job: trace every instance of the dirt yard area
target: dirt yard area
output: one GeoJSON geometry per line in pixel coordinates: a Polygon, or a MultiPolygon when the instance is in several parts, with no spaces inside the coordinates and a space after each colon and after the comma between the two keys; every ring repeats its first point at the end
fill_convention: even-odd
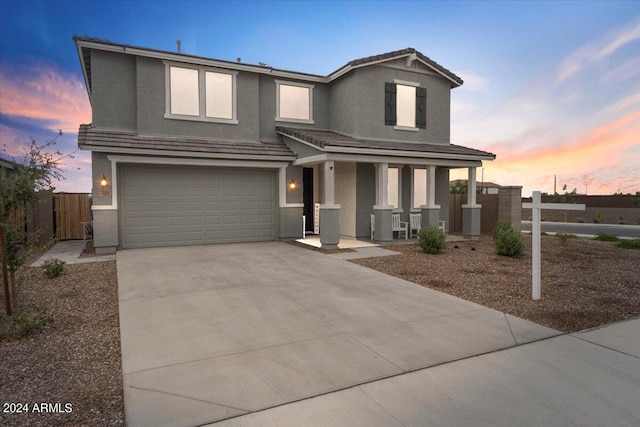
{"type": "Polygon", "coordinates": [[[496,255],[494,242],[490,236],[482,236],[480,241],[450,242],[441,255],[425,255],[417,244],[387,246],[387,249],[398,251],[402,255],[353,260],[358,264],[440,291],[565,332],[574,332],[625,319],[640,316],[640,251],[617,248],[610,243],[583,239],[567,239],[564,244],[559,237],[542,236],[542,299],[534,302],[531,297],[531,235],[523,235],[527,251],[521,259],[515,259],[496,255]]]}
{"type": "Polygon", "coordinates": [[[17,275],[19,286],[19,311],[10,318],[4,317],[4,295],[0,292],[2,299],[2,314],[0,318],[0,405],[0,426],[103,425],[124,425],[124,407],[122,385],[116,266],[115,261],[83,264],[66,265],[63,273],[55,279],[47,279],[39,268],[23,268],[17,275]],[[20,327],[24,329],[36,328],[25,335],[20,335],[20,327]]]}

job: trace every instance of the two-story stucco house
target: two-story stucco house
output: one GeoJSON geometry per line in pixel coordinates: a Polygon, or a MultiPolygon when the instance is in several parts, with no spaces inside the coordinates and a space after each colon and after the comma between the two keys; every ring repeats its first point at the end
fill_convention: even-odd
{"type": "MultiPolygon", "coordinates": [[[[457,76],[414,49],[410,48],[352,61],[326,77],[268,67],[119,44],[93,38],[74,37],[93,111],[92,124],[79,127],[79,147],[92,152],[94,243],[98,253],[121,248],[290,239],[302,237],[303,218],[319,218],[320,239],[324,247],[335,247],[341,236],[369,239],[374,214],[375,240],[386,243],[392,239],[391,216],[398,212],[406,222],[410,212],[421,213],[423,227],[447,218],[449,169],[467,167],[471,189],[476,183],[475,171],[484,161],[496,158],[493,154],[450,144],[450,91],[464,82],[457,76]]],[[[464,210],[464,235],[473,237],[479,234],[480,207],[475,202],[475,191],[469,191],[470,199],[464,210]]],[[[315,221],[307,219],[306,226],[312,231],[315,221]]]]}

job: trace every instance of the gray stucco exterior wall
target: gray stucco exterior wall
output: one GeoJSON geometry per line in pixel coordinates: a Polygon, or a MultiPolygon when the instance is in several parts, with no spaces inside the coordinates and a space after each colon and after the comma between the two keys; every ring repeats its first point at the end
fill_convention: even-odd
{"type": "Polygon", "coordinates": [[[371,66],[355,70],[356,77],[355,102],[356,117],[354,121],[356,127],[354,136],[361,138],[400,140],[446,144],[450,144],[450,85],[448,81],[441,77],[429,74],[425,74],[403,69],[380,66],[371,66]],[[426,129],[420,129],[416,132],[397,130],[392,126],[385,125],[384,108],[385,95],[384,88],[384,82],[393,82],[394,78],[418,83],[427,90],[427,124],[426,129]]]}
{"type": "MultiPolygon", "coordinates": [[[[303,203],[303,168],[299,166],[288,166],[286,172],[286,184],[287,203],[303,203]],[[288,186],[292,179],[296,184],[296,188],[292,189],[288,186]]],[[[302,213],[299,215],[302,216],[302,213]]]]}
{"type": "Polygon", "coordinates": [[[356,105],[357,100],[356,93],[356,72],[352,72],[331,83],[329,90],[330,100],[330,127],[336,132],[355,136],[356,132],[356,105]]]}
{"type": "Polygon", "coordinates": [[[162,135],[175,135],[246,141],[256,141],[260,140],[259,129],[259,107],[256,101],[259,95],[258,84],[258,76],[251,73],[241,72],[237,73],[237,116],[238,124],[219,123],[204,121],[184,120],[164,117],[166,110],[165,63],[158,59],[137,57],[138,116],[137,129],[141,134],[162,135]]]}
{"type": "MultiPolygon", "coordinates": [[[[250,101],[255,103],[256,107],[259,103],[259,126],[260,138],[263,140],[275,140],[280,137],[275,130],[275,126],[286,126],[300,128],[328,129],[330,125],[329,118],[329,91],[327,85],[318,83],[314,84],[313,93],[313,118],[314,124],[310,124],[282,121],[276,121],[276,79],[270,76],[259,75],[259,95],[252,97],[250,101]]],[[[287,79],[277,78],[282,81],[287,79]]],[[[289,80],[295,83],[296,80],[289,80]]],[[[307,84],[309,82],[299,82],[307,84]]]]}
{"type": "Polygon", "coordinates": [[[136,58],[129,55],[93,50],[91,54],[92,68],[92,124],[97,127],[131,130],[136,130],[136,58]]]}
{"type": "Polygon", "coordinates": [[[370,238],[370,215],[373,214],[373,207],[375,204],[375,168],[373,164],[369,163],[356,163],[356,181],[357,185],[356,194],[356,238],[370,238]]]}
{"type": "Polygon", "coordinates": [[[97,253],[106,253],[115,251],[119,244],[118,231],[118,210],[93,210],[94,230],[94,246],[97,253]]]}
{"type": "Polygon", "coordinates": [[[92,162],[92,205],[112,205],[112,200],[113,190],[112,185],[114,181],[112,174],[111,163],[107,158],[107,155],[103,153],[91,152],[92,162]],[[100,195],[100,181],[103,175],[107,178],[108,184],[106,189],[109,191],[110,195],[100,195]]]}

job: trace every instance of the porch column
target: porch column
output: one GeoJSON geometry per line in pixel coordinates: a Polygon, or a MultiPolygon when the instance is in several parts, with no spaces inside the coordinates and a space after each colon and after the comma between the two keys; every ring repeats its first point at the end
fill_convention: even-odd
{"type": "Polygon", "coordinates": [[[478,240],[481,232],[481,205],[476,204],[476,167],[470,167],[468,170],[468,183],[467,204],[462,205],[463,223],[463,236],[468,239],[474,240],[478,240]]]}
{"type": "Polygon", "coordinates": [[[320,241],[323,249],[333,249],[337,248],[339,241],[339,213],[340,205],[335,205],[335,180],[334,161],[325,161],[323,166],[324,186],[324,203],[320,207],[320,241]]]}
{"type": "Polygon", "coordinates": [[[431,226],[438,227],[440,216],[440,206],[435,204],[435,180],[436,165],[428,165],[426,169],[426,205],[421,206],[421,228],[427,228],[431,226]]]}
{"type": "Polygon", "coordinates": [[[376,205],[372,206],[375,220],[374,237],[374,241],[382,244],[389,243],[393,240],[392,223],[392,219],[393,207],[388,204],[388,163],[380,163],[376,165],[377,170],[376,178],[377,182],[376,189],[376,205]]]}

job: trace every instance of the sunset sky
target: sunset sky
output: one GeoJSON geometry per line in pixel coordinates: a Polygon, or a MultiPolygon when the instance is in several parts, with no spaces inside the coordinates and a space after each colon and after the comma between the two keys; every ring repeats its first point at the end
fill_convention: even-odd
{"type": "MultiPolygon", "coordinates": [[[[239,56],[246,63],[264,62],[276,68],[327,75],[350,60],[412,46],[464,79],[464,85],[452,91],[451,143],[494,152],[498,159],[484,166],[484,180],[504,185],[522,185],[525,197],[535,190],[552,192],[555,174],[559,192],[563,186],[590,194],[634,193],[640,190],[640,1],[530,2],[329,2],[281,2],[0,0],[0,140],[6,152],[15,156],[30,136],[41,142],[53,138],[62,129],[57,147],[64,152],[76,150],[78,125],[91,122],[91,111],[72,35],[90,36],[143,47],[173,51],[179,38],[185,53],[233,61],[239,56]]],[[[66,180],[57,184],[57,191],[90,192],[90,155],[79,151],[73,159],[65,159],[66,180]]],[[[452,179],[467,175],[452,173],[452,179]]]]}

